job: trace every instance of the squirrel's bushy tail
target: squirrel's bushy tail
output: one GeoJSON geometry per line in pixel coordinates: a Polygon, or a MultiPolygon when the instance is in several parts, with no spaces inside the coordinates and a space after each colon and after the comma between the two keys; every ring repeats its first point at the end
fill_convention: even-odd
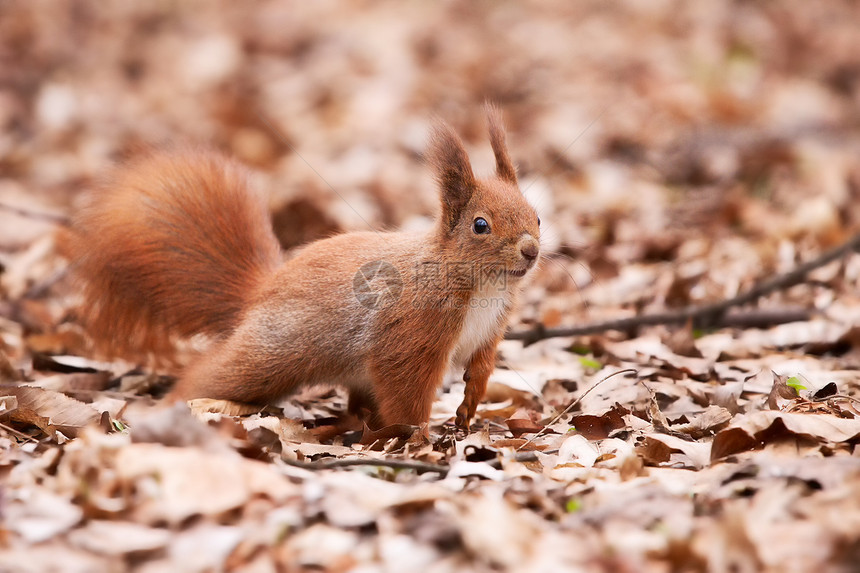
{"type": "Polygon", "coordinates": [[[115,176],[90,195],[88,205],[82,209],[74,221],[69,248],[76,274],[84,285],[83,320],[100,347],[109,354],[131,358],[172,356],[175,339],[200,334],[225,335],[237,325],[242,311],[258,291],[260,285],[277,267],[282,255],[263,201],[249,188],[244,168],[214,152],[199,150],[153,152],[118,170],[115,176]]]}

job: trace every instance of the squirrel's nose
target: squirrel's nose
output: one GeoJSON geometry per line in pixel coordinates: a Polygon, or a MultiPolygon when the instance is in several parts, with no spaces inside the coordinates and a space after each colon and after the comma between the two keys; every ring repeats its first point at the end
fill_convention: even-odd
{"type": "Polygon", "coordinates": [[[523,256],[530,261],[536,259],[539,253],[539,248],[535,240],[530,241],[520,246],[520,251],[523,256]]]}

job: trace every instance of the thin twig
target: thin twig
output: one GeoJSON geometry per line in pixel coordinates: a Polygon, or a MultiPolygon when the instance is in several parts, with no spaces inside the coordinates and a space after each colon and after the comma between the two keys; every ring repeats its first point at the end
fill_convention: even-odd
{"type": "MultiPolygon", "coordinates": [[[[728,299],[704,305],[692,305],[676,311],[644,315],[574,327],[547,329],[539,325],[531,330],[507,333],[505,338],[511,340],[522,340],[527,345],[546,338],[585,335],[611,330],[628,331],[644,326],[683,324],[691,320],[695,327],[704,327],[720,325],[728,326],[727,322],[749,324],[750,320],[744,320],[744,314],[752,315],[753,312],[748,313],[727,314],[729,309],[748,304],[772,292],[789,288],[805,281],[808,273],[850,253],[860,250],[860,233],[839,246],[810,261],[799,265],[790,271],[761,282],[747,291],[728,299]]],[[[770,315],[771,318],[789,321],[809,319],[810,311],[805,315],[795,310],[778,312],[770,315]]],[[[759,311],[755,318],[761,323],[767,316],[763,311],[759,311]]]]}
{"type": "Polygon", "coordinates": [[[445,474],[449,471],[450,467],[446,465],[425,462],[406,460],[378,459],[373,458],[346,458],[332,460],[312,461],[308,462],[295,460],[281,459],[286,464],[292,466],[314,471],[359,466],[369,466],[386,467],[394,469],[403,469],[414,470],[420,473],[432,472],[445,474]]]}
{"type": "Polygon", "coordinates": [[[786,308],[784,309],[752,309],[742,312],[728,312],[714,323],[709,325],[710,327],[737,328],[743,329],[750,328],[767,328],[785,323],[806,321],[810,320],[814,314],[812,310],[804,308],[786,308]]]}
{"type": "Polygon", "coordinates": [[[596,383],[584,392],[577,398],[573,401],[560,413],[547,424],[531,438],[516,449],[519,451],[534,441],[545,432],[548,427],[556,423],[559,419],[570,411],[593,390],[604,382],[617,375],[628,373],[636,373],[636,369],[623,369],[608,375],[596,383]]]}
{"type": "Polygon", "coordinates": [[[757,309],[741,313],[729,313],[712,318],[712,311],[709,306],[691,307],[677,311],[644,315],[612,320],[575,327],[567,327],[548,329],[539,325],[531,330],[507,333],[505,338],[509,340],[522,340],[527,345],[547,338],[573,336],[580,336],[614,330],[625,332],[646,326],[681,324],[691,321],[696,328],[710,327],[739,328],[763,328],[785,323],[809,320],[814,313],[807,309],[779,309],[775,310],[757,309]],[[691,310],[701,309],[701,314],[688,312],[691,310]]]}
{"type": "Polygon", "coordinates": [[[70,226],[71,222],[70,218],[66,216],[42,212],[32,210],[20,207],[13,206],[2,202],[0,202],[0,210],[7,211],[19,216],[32,219],[45,221],[51,223],[63,226],[70,226]]]}
{"type": "Polygon", "coordinates": [[[828,401],[832,399],[842,399],[847,400],[853,403],[860,405],[860,399],[844,394],[834,394],[829,396],[823,400],[819,400],[818,402],[824,401],[828,401]]]}
{"type": "Polygon", "coordinates": [[[0,428],[1,428],[23,439],[29,440],[35,443],[40,443],[38,439],[23,433],[5,424],[0,423],[0,428]]]}
{"type": "MultiPolygon", "coordinates": [[[[405,469],[414,470],[420,473],[434,472],[444,475],[450,470],[450,466],[442,464],[435,464],[417,461],[365,458],[350,458],[310,462],[282,459],[280,460],[287,465],[313,471],[348,467],[365,466],[387,467],[395,469],[405,469]]],[[[510,459],[521,462],[535,461],[537,457],[535,451],[517,452],[510,459]]],[[[498,470],[501,466],[502,458],[497,458],[484,462],[498,470]]],[[[549,450],[541,453],[554,453],[558,450],[549,450]]]]}
{"type": "Polygon", "coordinates": [[[501,469],[503,459],[511,460],[519,462],[529,462],[538,460],[538,453],[549,455],[551,455],[559,452],[555,449],[537,452],[536,450],[531,450],[523,452],[518,451],[513,454],[515,455],[508,457],[500,457],[484,462],[496,469],[501,469]]]}

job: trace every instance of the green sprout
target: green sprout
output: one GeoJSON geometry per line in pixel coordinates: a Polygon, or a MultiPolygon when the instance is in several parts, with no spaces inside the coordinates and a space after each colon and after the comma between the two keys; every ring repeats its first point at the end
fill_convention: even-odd
{"type": "Polygon", "coordinates": [[[798,377],[792,376],[786,381],[786,385],[789,386],[795,390],[798,395],[800,390],[805,390],[808,388],[803,385],[798,377]]]}

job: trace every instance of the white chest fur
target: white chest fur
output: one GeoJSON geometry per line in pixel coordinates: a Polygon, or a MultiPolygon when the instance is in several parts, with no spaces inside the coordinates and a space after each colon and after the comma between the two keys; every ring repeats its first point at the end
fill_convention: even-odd
{"type": "Polygon", "coordinates": [[[463,366],[474,352],[497,335],[508,312],[511,302],[511,293],[505,290],[492,289],[492,292],[479,292],[474,294],[468,302],[468,307],[463,326],[452,356],[452,366],[457,367],[463,366]]]}

